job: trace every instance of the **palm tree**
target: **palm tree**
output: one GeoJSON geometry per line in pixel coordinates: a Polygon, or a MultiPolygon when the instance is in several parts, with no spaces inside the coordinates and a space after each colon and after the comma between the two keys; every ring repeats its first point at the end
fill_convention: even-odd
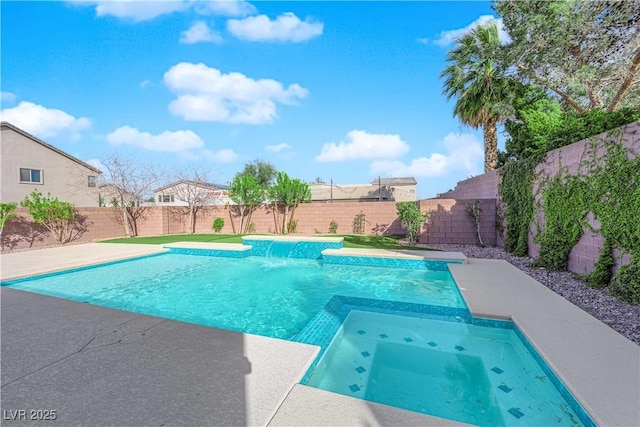
{"type": "Polygon", "coordinates": [[[503,112],[506,106],[510,80],[505,75],[503,68],[499,65],[498,58],[501,47],[497,26],[494,22],[483,26],[478,26],[459,39],[456,46],[448,52],[446,61],[450,64],[440,73],[440,78],[445,78],[442,92],[448,99],[455,98],[454,115],[458,117],[463,124],[476,128],[483,127],[485,157],[484,162],[484,169],[486,173],[497,168],[497,125],[504,117],[503,112]]]}

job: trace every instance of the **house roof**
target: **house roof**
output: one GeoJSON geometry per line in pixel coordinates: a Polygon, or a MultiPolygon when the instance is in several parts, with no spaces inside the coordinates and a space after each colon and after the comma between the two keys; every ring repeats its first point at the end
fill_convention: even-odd
{"type": "Polygon", "coordinates": [[[185,184],[192,185],[203,188],[207,189],[218,190],[225,190],[229,188],[227,185],[213,183],[199,182],[194,181],[190,180],[181,180],[168,184],[153,191],[156,192],[162,192],[168,188],[176,186],[180,184],[185,184]]]}
{"type": "Polygon", "coordinates": [[[65,152],[53,146],[34,136],[23,130],[8,122],[2,121],[0,124],[2,129],[9,129],[27,138],[77,163],[86,168],[87,168],[99,174],[103,173],[100,170],[65,152]]]}
{"type": "Polygon", "coordinates": [[[400,177],[396,178],[377,178],[371,181],[372,184],[376,184],[380,183],[382,185],[417,185],[417,182],[414,177],[400,177]]]}

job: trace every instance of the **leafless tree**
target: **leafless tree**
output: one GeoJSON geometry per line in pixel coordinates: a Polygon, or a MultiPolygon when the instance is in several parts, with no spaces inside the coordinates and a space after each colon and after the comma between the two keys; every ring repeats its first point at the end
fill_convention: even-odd
{"type": "Polygon", "coordinates": [[[164,175],[156,166],[150,163],[142,165],[130,158],[125,158],[118,155],[112,155],[101,162],[106,169],[102,175],[101,196],[105,203],[119,208],[121,220],[127,237],[135,237],[138,233],[138,221],[143,215],[146,208],[140,205],[146,195],[150,194],[155,186],[159,183],[164,175]]]}
{"type": "Polygon", "coordinates": [[[176,174],[176,181],[172,186],[172,192],[176,202],[184,204],[186,208],[183,212],[185,212],[187,219],[187,229],[189,234],[194,234],[197,215],[205,206],[217,204],[224,204],[221,197],[220,188],[208,182],[207,172],[194,168],[188,172],[183,172],[176,174]]]}

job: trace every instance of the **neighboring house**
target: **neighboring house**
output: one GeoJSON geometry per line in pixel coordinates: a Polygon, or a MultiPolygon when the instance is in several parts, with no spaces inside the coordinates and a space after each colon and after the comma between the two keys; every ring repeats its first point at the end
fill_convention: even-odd
{"type": "Polygon", "coordinates": [[[189,181],[190,180],[180,180],[155,190],[155,203],[159,206],[189,206],[190,204],[201,205],[217,205],[234,204],[229,197],[228,186],[219,184],[189,181]]]}
{"type": "Polygon", "coordinates": [[[112,184],[103,184],[99,186],[99,206],[104,207],[119,207],[121,203],[121,199],[124,199],[124,204],[131,206],[139,206],[143,204],[142,200],[134,194],[124,191],[120,191],[119,188],[112,184]]]}
{"type": "Polygon", "coordinates": [[[412,177],[405,177],[403,178],[378,178],[367,184],[350,184],[338,185],[334,183],[328,184],[310,184],[313,202],[330,202],[353,201],[367,202],[372,201],[394,201],[399,202],[416,200],[416,191],[417,181],[412,177]]]}
{"type": "Polygon", "coordinates": [[[97,183],[100,171],[92,166],[45,142],[17,127],[7,122],[1,122],[0,151],[0,202],[20,202],[35,189],[47,196],[48,193],[62,201],[69,202],[78,207],[99,206],[99,199],[97,183]]]}

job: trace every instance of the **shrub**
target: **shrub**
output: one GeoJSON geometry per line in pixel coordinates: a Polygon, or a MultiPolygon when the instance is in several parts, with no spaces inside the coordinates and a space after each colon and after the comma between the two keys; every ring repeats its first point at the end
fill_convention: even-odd
{"type": "Polygon", "coordinates": [[[213,222],[212,227],[215,232],[218,233],[221,231],[224,226],[224,219],[220,217],[216,217],[213,222]]]}
{"type": "Polygon", "coordinates": [[[415,202],[400,202],[396,203],[397,213],[400,220],[407,233],[406,237],[408,242],[411,246],[415,245],[420,235],[421,226],[426,221],[426,217],[421,213],[415,202]]]}
{"type": "Polygon", "coordinates": [[[247,227],[247,233],[255,233],[256,231],[256,227],[254,222],[250,222],[247,227]]]}
{"type": "Polygon", "coordinates": [[[610,294],[623,301],[636,305],[640,305],[640,261],[634,258],[629,264],[622,266],[617,274],[613,278],[609,286],[609,290],[610,294]]]}
{"type": "Polygon", "coordinates": [[[288,233],[295,233],[297,228],[298,222],[298,220],[291,219],[288,224],[288,233]]]}
{"type": "Polygon", "coordinates": [[[76,213],[71,203],[59,201],[56,197],[51,197],[49,193],[45,198],[39,191],[35,190],[21,202],[22,207],[27,207],[34,223],[43,226],[49,230],[57,243],[62,244],[69,242],[72,238],[73,228],[75,221],[76,213]]]}
{"type": "Polygon", "coordinates": [[[337,232],[338,227],[338,223],[334,220],[332,220],[329,225],[329,233],[334,234],[338,233],[337,232]]]}
{"type": "Polygon", "coordinates": [[[15,210],[17,207],[17,203],[13,202],[6,203],[0,203],[0,234],[5,225],[8,221],[16,217],[15,210]]]}

